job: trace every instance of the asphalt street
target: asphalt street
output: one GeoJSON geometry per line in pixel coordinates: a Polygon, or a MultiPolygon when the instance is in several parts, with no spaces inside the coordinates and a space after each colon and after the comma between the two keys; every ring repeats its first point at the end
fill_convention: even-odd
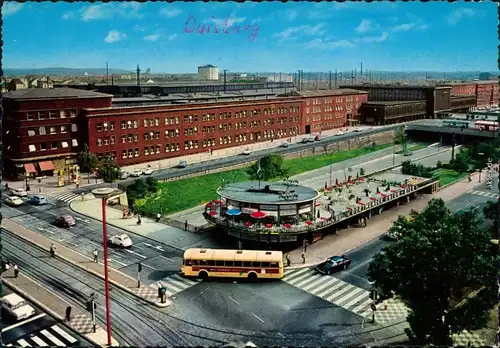
{"type": "MultiPolygon", "coordinates": [[[[120,289],[111,286],[111,317],[114,337],[124,345],[142,346],[175,345],[191,346],[196,345],[218,345],[226,342],[246,340],[261,345],[282,344],[293,345],[322,344],[356,344],[370,339],[368,334],[360,335],[355,332],[360,330],[360,320],[352,314],[281,282],[245,283],[213,281],[202,282],[177,296],[173,305],[163,310],[151,307],[120,289]]],[[[105,321],[103,281],[75,267],[64,260],[47,258],[45,250],[26,242],[8,231],[2,230],[4,253],[7,258],[19,265],[21,271],[35,279],[47,288],[61,296],[73,306],[84,310],[84,303],[91,293],[96,293],[98,306],[96,316],[99,323],[103,326],[105,321]]]]}
{"type": "MultiPolygon", "coordinates": [[[[52,200],[48,196],[49,204],[37,206],[26,203],[18,207],[2,206],[2,212],[5,217],[30,229],[48,238],[90,257],[96,247],[99,251],[101,258],[103,254],[102,223],[74,212],[65,204],[52,200]],[[74,216],[76,220],[76,226],[71,228],[62,228],[55,225],[56,217],[66,214],[74,216]]],[[[109,253],[110,266],[134,277],[137,275],[137,265],[140,261],[144,267],[141,275],[143,282],[150,284],[178,272],[182,262],[183,252],[146,238],[128,233],[134,244],[130,249],[110,248],[109,253]]],[[[125,232],[124,231],[108,224],[107,229],[108,237],[125,232]]]]}
{"type": "MultiPolygon", "coordinates": [[[[40,340],[51,346],[61,346],[72,347],[92,346],[93,344],[66,326],[57,319],[51,316],[32,303],[28,303],[35,309],[35,315],[23,320],[18,321],[4,311],[2,312],[1,329],[2,342],[4,346],[21,346],[26,342],[35,346],[39,345],[40,340]]],[[[5,286],[3,288],[2,297],[14,292],[5,286]]]]}

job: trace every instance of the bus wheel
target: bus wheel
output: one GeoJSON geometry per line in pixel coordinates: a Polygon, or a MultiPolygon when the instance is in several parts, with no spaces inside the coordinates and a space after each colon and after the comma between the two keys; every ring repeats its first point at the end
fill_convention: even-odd
{"type": "Polygon", "coordinates": [[[201,271],[200,273],[199,271],[199,276],[200,278],[205,280],[208,279],[208,273],[205,271],[201,271]]]}
{"type": "Polygon", "coordinates": [[[248,279],[252,281],[257,280],[257,276],[256,273],[252,272],[248,274],[248,279]]]}

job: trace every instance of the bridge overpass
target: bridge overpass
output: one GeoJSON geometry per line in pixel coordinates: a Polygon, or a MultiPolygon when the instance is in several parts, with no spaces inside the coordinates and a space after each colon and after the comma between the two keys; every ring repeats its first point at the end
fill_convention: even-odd
{"type": "Polygon", "coordinates": [[[454,134],[455,136],[455,142],[464,144],[486,140],[484,139],[494,139],[500,136],[499,132],[467,128],[449,127],[442,127],[442,120],[426,119],[413,122],[407,124],[405,130],[409,138],[416,140],[440,141],[442,138],[442,142],[450,145],[454,134]]]}

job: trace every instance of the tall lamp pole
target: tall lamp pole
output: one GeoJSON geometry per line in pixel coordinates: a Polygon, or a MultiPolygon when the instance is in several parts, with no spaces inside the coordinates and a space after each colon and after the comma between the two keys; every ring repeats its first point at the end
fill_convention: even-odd
{"type": "Polygon", "coordinates": [[[106,222],[106,203],[107,199],[115,190],[112,188],[99,188],[97,189],[91,190],[95,197],[101,199],[102,207],[102,218],[103,236],[104,258],[104,264],[105,286],[105,299],[106,315],[107,337],[107,343],[109,347],[112,343],[111,336],[111,329],[110,306],[109,286],[108,263],[108,252],[106,222]]]}

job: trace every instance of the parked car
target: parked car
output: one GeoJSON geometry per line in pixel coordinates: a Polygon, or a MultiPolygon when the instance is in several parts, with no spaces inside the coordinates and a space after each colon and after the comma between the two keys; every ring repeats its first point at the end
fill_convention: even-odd
{"type": "Polygon", "coordinates": [[[144,172],[140,169],[135,169],[130,175],[133,177],[140,177],[143,173],[144,172]]]}
{"type": "Polygon", "coordinates": [[[316,135],[314,139],[314,141],[320,141],[321,140],[321,136],[320,135],[316,135]]]}
{"type": "Polygon", "coordinates": [[[353,131],[356,132],[361,132],[363,129],[360,127],[355,128],[353,131]]]}
{"type": "Polygon", "coordinates": [[[76,222],[74,217],[70,215],[61,215],[63,216],[59,216],[56,220],[56,225],[58,225],[60,227],[64,227],[68,228],[76,225],[76,222]]]}
{"type": "Polygon", "coordinates": [[[24,197],[27,196],[27,191],[23,190],[25,189],[18,188],[14,188],[10,190],[9,194],[12,196],[24,197]]]}
{"type": "Polygon", "coordinates": [[[343,131],[339,131],[334,135],[337,136],[344,135],[344,132],[343,131]]]}
{"type": "Polygon", "coordinates": [[[311,137],[308,136],[309,137],[306,137],[302,138],[301,143],[308,143],[315,140],[311,140],[311,137]]]}
{"type": "Polygon", "coordinates": [[[390,240],[395,241],[399,240],[402,234],[396,231],[390,231],[385,234],[386,238],[390,240]]]}
{"type": "Polygon", "coordinates": [[[344,270],[351,264],[351,260],[348,259],[344,256],[334,256],[327,259],[322,263],[315,268],[316,271],[322,274],[330,275],[333,272],[341,269],[344,270]]]}
{"type": "Polygon", "coordinates": [[[249,148],[245,148],[243,152],[243,155],[250,155],[251,154],[251,150],[249,148]]]}
{"type": "Polygon", "coordinates": [[[280,146],[284,148],[285,148],[289,147],[289,143],[287,142],[283,142],[280,146]]]}
{"type": "Polygon", "coordinates": [[[120,178],[122,179],[126,179],[130,177],[131,173],[127,171],[122,171],[121,174],[120,178]]]}
{"type": "Polygon", "coordinates": [[[187,162],[185,160],[181,160],[178,165],[177,167],[180,168],[186,168],[187,166],[187,162]]]}
{"type": "Polygon", "coordinates": [[[35,314],[35,309],[31,306],[20,296],[14,293],[12,293],[5,296],[1,298],[2,307],[3,311],[14,317],[18,321],[23,320],[32,316],[35,314]]]}
{"type": "Polygon", "coordinates": [[[132,246],[132,241],[128,235],[124,233],[116,235],[115,235],[111,237],[108,241],[108,244],[112,246],[117,246],[123,248],[127,248],[132,246]]]}
{"type": "Polygon", "coordinates": [[[143,174],[146,175],[150,175],[152,174],[154,170],[152,168],[148,167],[149,168],[144,169],[143,174]]]}
{"type": "Polygon", "coordinates": [[[45,196],[39,195],[35,195],[30,198],[30,203],[34,205],[41,205],[48,204],[48,202],[45,196]]]}
{"type": "Polygon", "coordinates": [[[23,204],[24,202],[20,197],[16,196],[11,196],[6,200],[6,204],[12,206],[19,206],[23,204]]]}

